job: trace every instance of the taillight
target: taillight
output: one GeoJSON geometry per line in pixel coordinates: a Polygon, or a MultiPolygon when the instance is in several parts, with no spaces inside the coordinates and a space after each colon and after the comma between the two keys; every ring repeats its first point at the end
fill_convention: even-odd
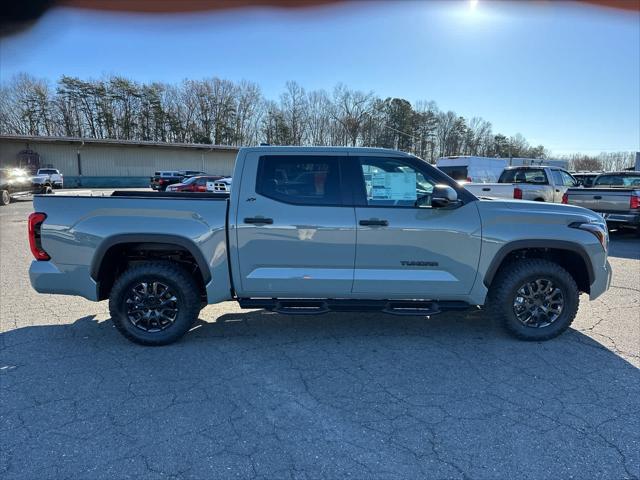
{"type": "Polygon", "coordinates": [[[158,182],[160,184],[164,184],[165,182],[165,180],[161,179],[159,179],[158,182]]]}
{"type": "Polygon", "coordinates": [[[35,259],[41,261],[50,260],[50,256],[43,249],[41,245],[41,226],[46,218],[46,214],[38,212],[30,214],[28,221],[28,232],[30,249],[35,259]]]}
{"type": "Polygon", "coordinates": [[[468,176],[466,179],[467,182],[472,183],[473,181],[472,182],[472,177],[468,176]]]}
{"type": "Polygon", "coordinates": [[[630,202],[630,209],[636,209],[640,208],[640,195],[637,194],[639,193],[633,192],[631,193],[630,202]]]}
{"type": "Polygon", "coordinates": [[[513,193],[513,198],[516,199],[522,199],[523,197],[523,192],[521,188],[515,187],[513,193]]]}
{"type": "Polygon", "coordinates": [[[561,203],[564,204],[568,204],[568,194],[569,193],[565,192],[562,197],[561,203]]]}

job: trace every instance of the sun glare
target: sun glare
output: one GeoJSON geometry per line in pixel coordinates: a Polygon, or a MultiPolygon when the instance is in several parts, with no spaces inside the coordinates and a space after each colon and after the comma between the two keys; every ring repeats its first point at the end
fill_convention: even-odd
{"type": "Polygon", "coordinates": [[[478,4],[478,0],[470,0],[469,3],[470,10],[474,11],[476,8],[478,4]]]}

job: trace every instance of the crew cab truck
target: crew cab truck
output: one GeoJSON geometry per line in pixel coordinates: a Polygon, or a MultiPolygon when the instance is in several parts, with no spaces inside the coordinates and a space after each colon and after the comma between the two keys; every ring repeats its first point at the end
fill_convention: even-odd
{"type": "Polygon", "coordinates": [[[38,292],[79,295],[95,301],[108,299],[112,320],[122,334],[132,341],[152,346],[173,343],[189,330],[204,305],[234,299],[244,308],[262,308],[285,314],[316,314],[332,311],[379,311],[392,314],[429,316],[442,311],[486,304],[506,329],[520,339],[539,340],[551,339],[568,328],[577,311],[581,291],[596,299],[609,287],[611,272],[607,257],[608,235],[602,217],[586,209],[564,205],[514,201],[480,200],[448,176],[414,156],[386,149],[311,147],[258,147],[239,150],[230,194],[200,193],[115,192],[109,197],[36,196],[34,213],[29,218],[30,247],[35,258],[30,267],[30,282],[38,292]]]}
{"type": "Polygon", "coordinates": [[[506,167],[500,176],[497,183],[473,184],[465,184],[465,188],[476,195],[501,198],[511,198],[543,202],[562,203],[563,196],[567,189],[578,185],[576,179],[563,169],[557,167],[541,166],[543,167],[523,166],[519,167],[506,167]]]}
{"type": "Polygon", "coordinates": [[[590,209],[601,214],[605,219],[610,228],[633,228],[640,236],[640,172],[628,171],[610,172],[601,174],[594,179],[592,188],[584,189],[569,189],[566,194],[565,203],[576,205],[590,209]]]}

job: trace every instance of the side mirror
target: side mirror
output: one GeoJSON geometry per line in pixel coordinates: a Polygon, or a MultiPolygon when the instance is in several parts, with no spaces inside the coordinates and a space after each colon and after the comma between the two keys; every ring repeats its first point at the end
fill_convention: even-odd
{"type": "Polygon", "coordinates": [[[454,206],[459,203],[457,193],[455,189],[447,185],[439,184],[434,186],[431,201],[431,206],[434,208],[444,208],[454,206]]]}

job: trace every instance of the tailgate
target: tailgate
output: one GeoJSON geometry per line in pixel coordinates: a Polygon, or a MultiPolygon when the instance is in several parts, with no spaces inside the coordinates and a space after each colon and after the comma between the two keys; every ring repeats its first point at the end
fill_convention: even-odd
{"type": "Polygon", "coordinates": [[[480,197],[484,196],[487,197],[510,198],[510,199],[514,198],[514,184],[485,183],[466,183],[463,187],[475,195],[480,197]]]}
{"type": "Polygon", "coordinates": [[[582,189],[578,190],[570,189],[568,192],[568,203],[590,209],[599,212],[628,212],[630,208],[630,202],[631,190],[610,188],[610,189],[592,189],[582,189]]]}

